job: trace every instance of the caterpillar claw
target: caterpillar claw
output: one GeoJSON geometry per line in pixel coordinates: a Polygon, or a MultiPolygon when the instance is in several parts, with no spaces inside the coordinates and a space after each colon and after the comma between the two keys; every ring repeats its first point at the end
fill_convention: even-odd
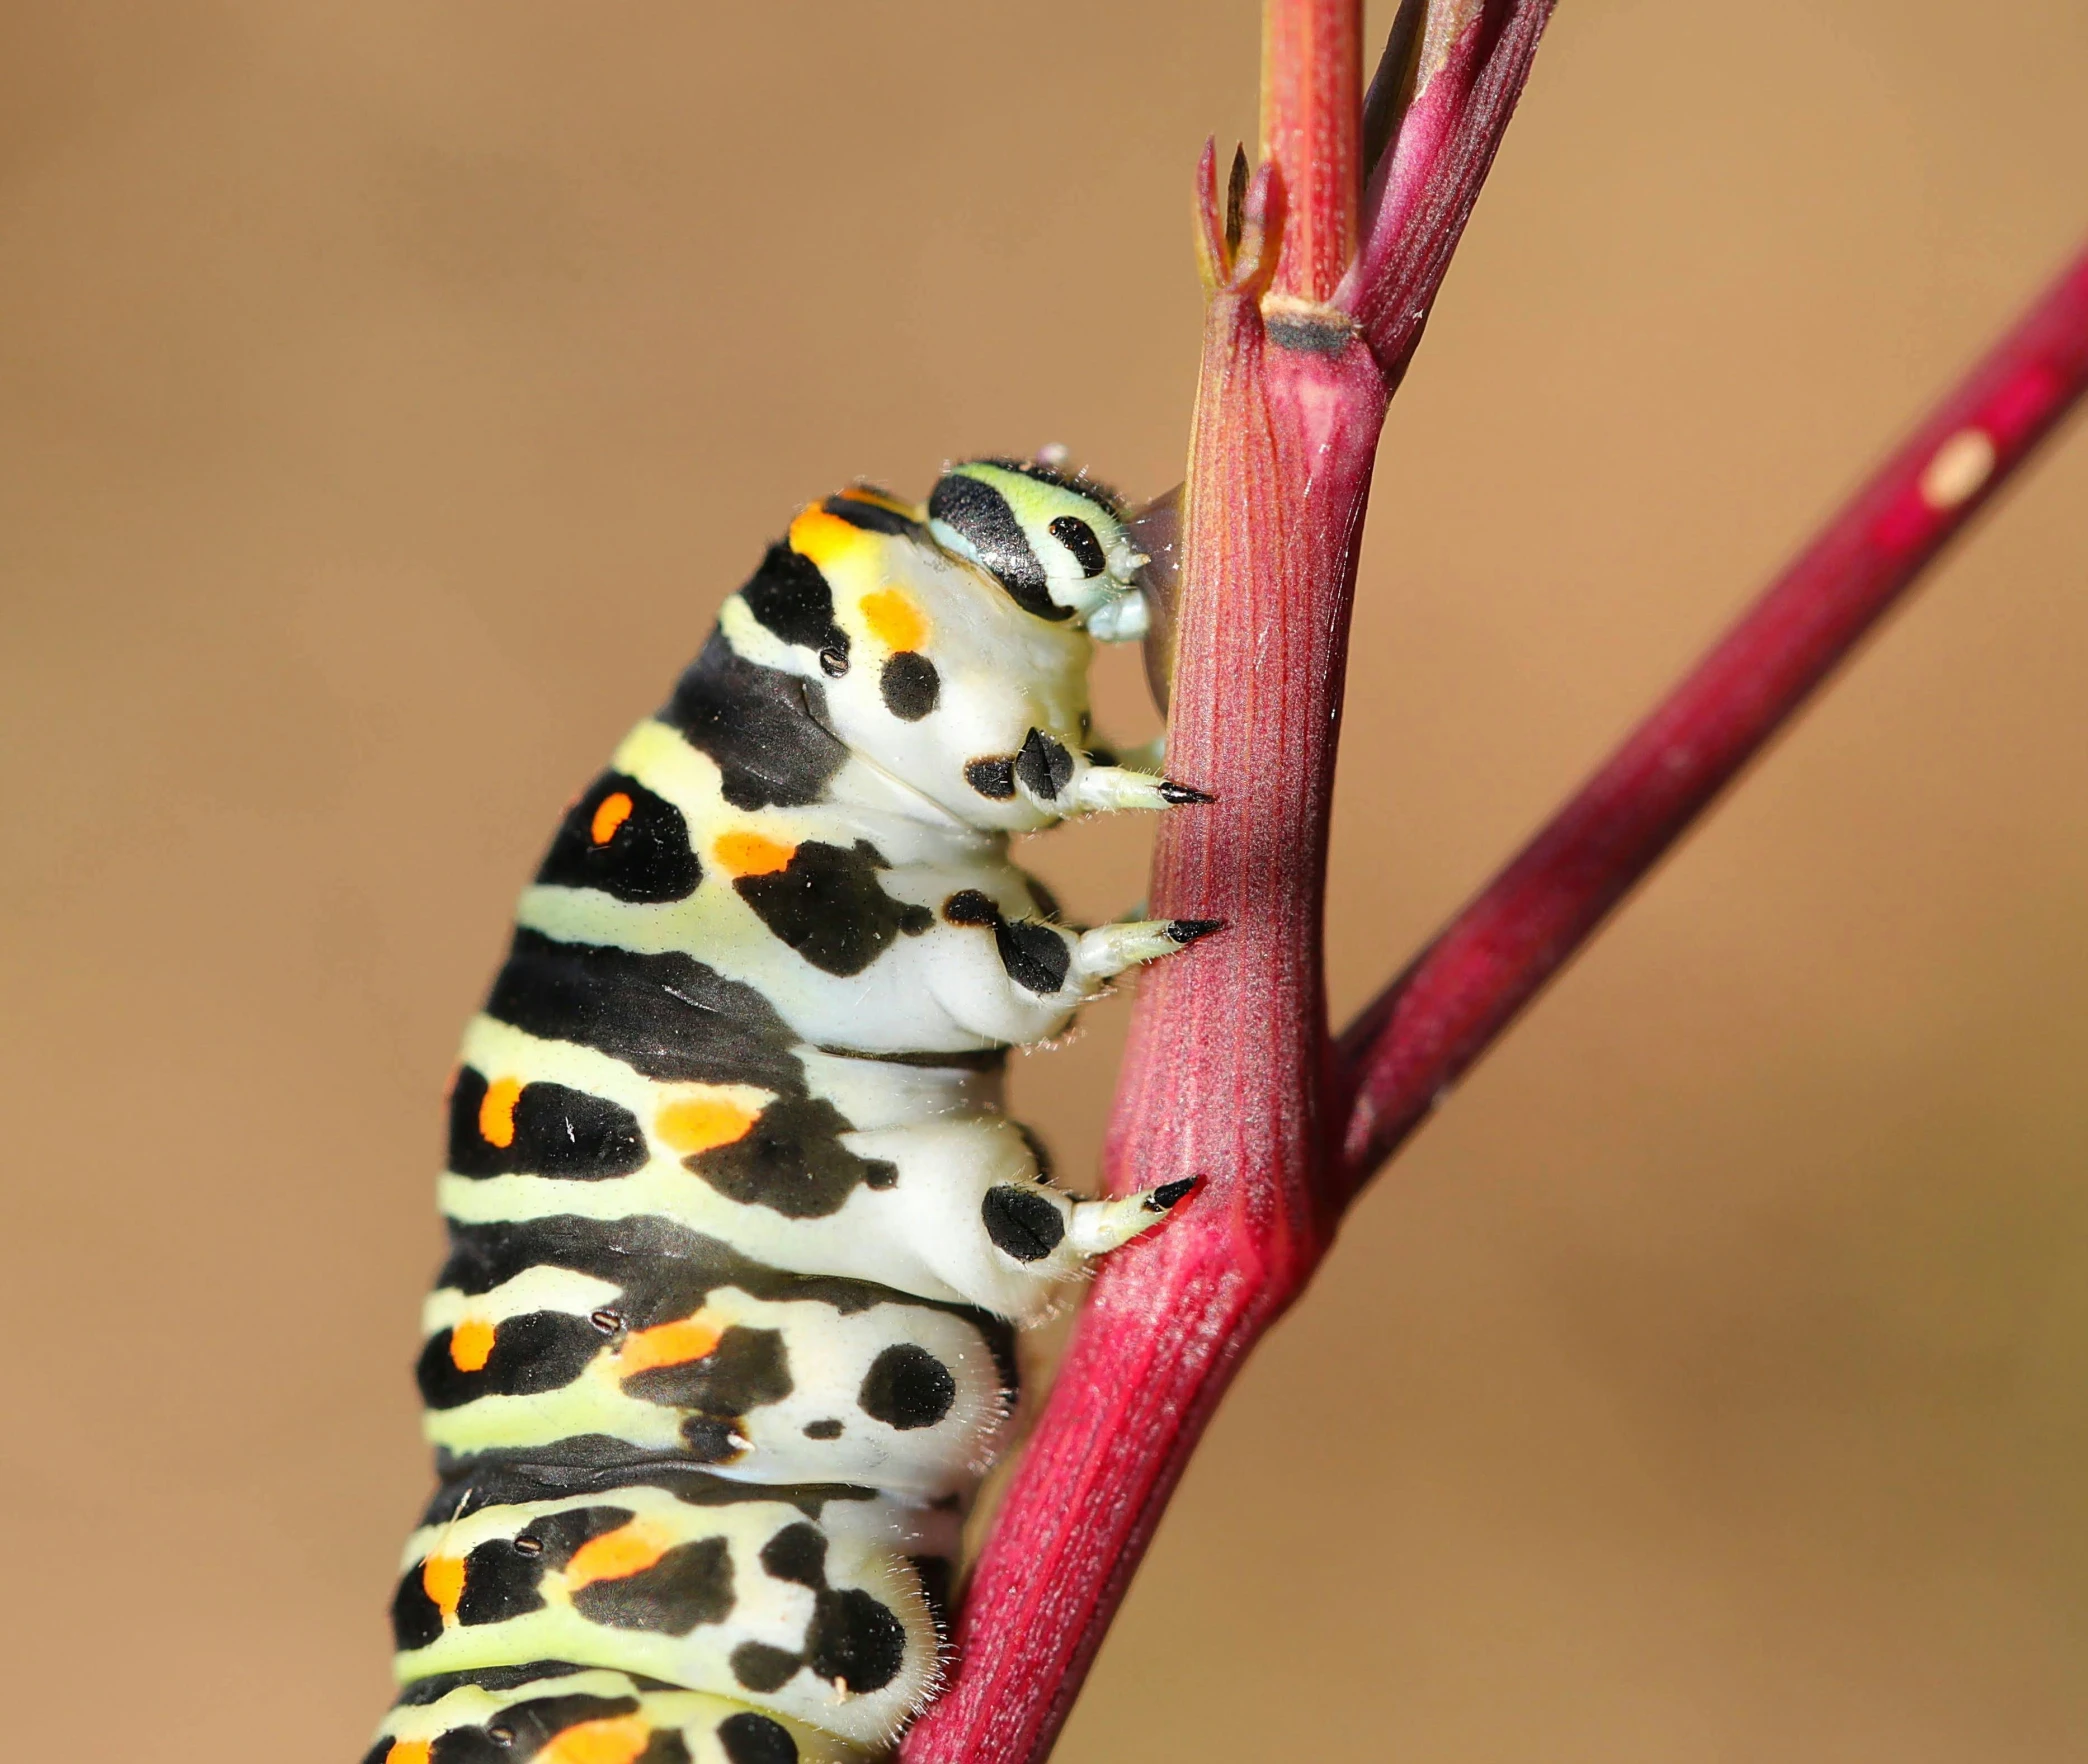
{"type": "Polygon", "coordinates": [[[1075,949],[1074,967],[1083,979],[1096,984],[1114,977],[1135,966],[1175,953],[1182,947],[1222,928],[1222,920],[1169,919],[1132,921],[1100,927],[1082,934],[1075,949]]]}
{"type": "Polygon", "coordinates": [[[1069,812],[1082,813],[1146,810],[1155,811],[1174,806],[1180,799],[1169,793],[1181,788],[1160,777],[1119,766],[1091,766],[1084,769],[1068,788],[1069,812]]]}
{"type": "Polygon", "coordinates": [[[1124,1245],[1150,1229],[1191,1194],[1204,1180],[1199,1175],[1164,1183],[1141,1193],[1115,1199],[1075,1202],[1068,1238],[1084,1257],[1098,1257],[1124,1245]]]}

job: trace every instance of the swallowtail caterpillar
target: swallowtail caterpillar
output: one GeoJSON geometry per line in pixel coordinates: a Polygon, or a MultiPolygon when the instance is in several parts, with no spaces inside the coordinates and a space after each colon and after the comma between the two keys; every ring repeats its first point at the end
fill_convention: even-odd
{"type": "Polygon", "coordinates": [[[512,950],[460,1051],[440,1195],[452,1248],[427,1307],[419,1377],[441,1485],[409,1547],[393,1610],[400,1694],[364,1764],[855,1764],[880,1757],[934,1690],[963,1512],[1004,1431],[1015,1393],[1013,1330],[1043,1314],[1068,1278],[1155,1223],[1193,1184],[1112,1200],[1078,1201],[1052,1185],[1033,1138],[999,1107],[1005,1050],[1052,1037],[1110,979],[1218,928],[1193,919],[1072,928],[1008,855],[1008,838],[1083,813],[1207,802],[1197,790],[1116,761],[1091,735],[1086,676],[1093,641],[1140,637],[1149,616],[1140,552],[1110,495],[1044,465],[979,460],[950,469],[922,508],[858,487],[806,507],[735,596],[694,665],[569,811],[519,908],[512,950]]]}

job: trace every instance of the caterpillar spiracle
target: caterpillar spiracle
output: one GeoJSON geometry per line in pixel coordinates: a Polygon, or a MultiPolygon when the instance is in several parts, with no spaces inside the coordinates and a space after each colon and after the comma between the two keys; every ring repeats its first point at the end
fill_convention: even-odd
{"type": "Polygon", "coordinates": [[[1041,465],[977,460],[946,471],[923,508],[859,486],[806,507],[736,595],[663,710],[637,726],[566,816],[519,907],[512,948],[459,1054],[440,1197],[452,1248],[427,1307],[419,1379],[440,1487],[409,1544],[392,1612],[401,1692],[364,1764],[858,1764],[880,1757],[935,1688],[964,1511],[1005,1430],[1015,1393],[1014,1338],[1093,1257],[1135,1238],[1187,1193],[1186,1180],[1124,1199],[1081,1201],[1053,1186],[1034,1138],[1000,1109],[1006,1048],[1051,1038],[1109,979],[1217,929],[1212,921],[1140,921],[1076,930],[1008,856],[1008,839],[1078,814],[1210,800],[1099,748],[1086,704],[1092,640],[1136,638],[1146,618],[1133,535],[1106,491],[1041,465]]]}

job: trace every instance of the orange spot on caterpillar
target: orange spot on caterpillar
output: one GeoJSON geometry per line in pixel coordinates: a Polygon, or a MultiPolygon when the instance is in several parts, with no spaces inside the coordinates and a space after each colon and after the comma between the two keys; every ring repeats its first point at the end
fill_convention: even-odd
{"type": "Polygon", "coordinates": [[[638,1521],[592,1539],[575,1553],[564,1574],[568,1594],[596,1581],[627,1578],[652,1566],[665,1554],[671,1540],[656,1527],[638,1521]]]}
{"type": "Polygon", "coordinates": [[[711,1354],[723,1332],[700,1313],[695,1316],[661,1325],[627,1336],[618,1354],[618,1375],[626,1379],[656,1367],[686,1364],[711,1354]]]}
{"type": "Polygon", "coordinates": [[[758,1118],[760,1112],[722,1098],[697,1097],[672,1102],[659,1110],[655,1118],[656,1133],[676,1151],[690,1156],[736,1142],[744,1136],[758,1118]]]}
{"type": "Polygon", "coordinates": [[[636,1714],[585,1722],[562,1731],[549,1745],[534,1754],[536,1764],[629,1764],[645,1750],[654,1731],[644,1717],[636,1714]]]}
{"type": "Polygon", "coordinates": [[[385,1757],[384,1764],[431,1764],[431,1743],[423,1740],[401,1740],[393,1742],[385,1757]]]}
{"type": "Polygon", "coordinates": [[[482,1319],[468,1318],[455,1325],[452,1331],[449,1352],[454,1366],[464,1373],[477,1373],[487,1366],[497,1333],[493,1324],[482,1319]]]}
{"type": "Polygon", "coordinates": [[[894,652],[918,651],[924,646],[928,630],[927,620],[909,596],[894,587],[885,587],[863,597],[860,607],[868,628],[877,641],[894,652]]]}
{"type": "Polygon", "coordinates": [[[437,1555],[425,1558],[421,1574],[423,1591],[442,1613],[446,1622],[454,1621],[465,1583],[466,1561],[462,1558],[437,1555]]]}
{"type": "Polygon", "coordinates": [[[590,827],[590,836],[593,844],[599,846],[607,844],[633,812],[634,805],[629,793],[617,791],[604,798],[594,811],[590,827]]]}
{"type": "Polygon", "coordinates": [[[721,865],[734,877],[770,874],[786,868],[795,854],[795,847],[778,842],[758,833],[744,831],[724,834],[716,840],[713,849],[721,865]]]}
{"type": "Polygon", "coordinates": [[[478,1113],[478,1126],[481,1137],[490,1144],[503,1150],[513,1145],[516,1133],[514,1110],[523,1086],[518,1078],[501,1078],[489,1084],[478,1113]]]}
{"type": "Polygon", "coordinates": [[[792,521],[787,538],[792,549],[822,569],[855,548],[871,542],[872,536],[815,503],[804,510],[792,521]]]}

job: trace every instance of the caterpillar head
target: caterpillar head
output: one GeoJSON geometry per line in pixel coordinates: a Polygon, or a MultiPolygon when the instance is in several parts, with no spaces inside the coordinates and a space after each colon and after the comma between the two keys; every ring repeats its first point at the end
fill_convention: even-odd
{"type": "Polygon", "coordinates": [[[992,575],[1023,610],[1048,621],[1082,623],[1099,641],[1133,640],[1145,634],[1147,610],[1134,578],[1144,561],[1126,532],[1115,498],[1100,486],[1039,463],[979,459],[951,467],[936,484],[928,503],[931,531],[938,544],[992,575]]]}

